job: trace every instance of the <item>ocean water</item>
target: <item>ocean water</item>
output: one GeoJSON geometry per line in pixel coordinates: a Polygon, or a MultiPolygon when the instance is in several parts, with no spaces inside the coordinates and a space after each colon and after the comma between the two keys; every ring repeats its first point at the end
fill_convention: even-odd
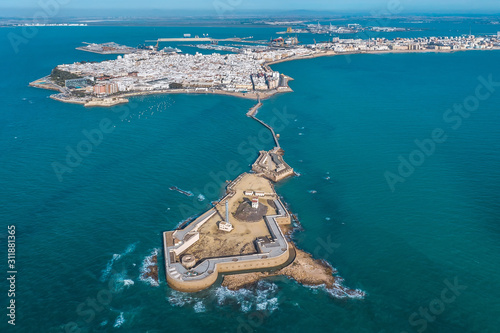
{"type": "MultiPolygon", "coordinates": [[[[161,233],[177,226],[183,220],[206,209],[210,200],[218,199],[224,181],[249,168],[259,150],[273,146],[262,126],[244,115],[254,102],[231,97],[202,95],[168,95],[134,98],[129,105],[107,109],[65,104],[48,99],[51,92],[28,87],[27,83],[49,73],[58,63],[113,58],[73,50],[82,42],[114,41],[135,46],[147,39],[186,32],[224,36],[224,28],[171,28],[112,27],[48,28],[42,28],[15,52],[8,41],[9,32],[20,33],[19,29],[0,28],[2,69],[0,123],[0,221],[0,241],[5,245],[8,224],[17,226],[16,332],[63,332],[77,324],[79,332],[266,332],[270,331],[393,332],[498,332],[500,307],[500,248],[499,244],[500,142],[500,86],[455,129],[442,118],[450,107],[471,100],[482,77],[500,82],[499,51],[478,51],[441,54],[354,55],[312,59],[279,64],[272,67],[296,79],[289,84],[294,91],[266,100],[257,116],[276,125],[287,162],[302,175],[277,184],[277,189],[300,219],[305,230],[294,235],[297,246],[334,265],[347,286],[366,291],[365,299],[337,298],[321,288],[304,287],[283,277],[261,281],[256,287],[233,292],[217,286],[193,295],[169,289],[160,264],[160,285],[141,280],[141,270],[154,251],[161,253],[161,233]],[[399,155],[407,159],[417,147],[415,140],[427,140],[439,127],[447,137],[415,170],[391,191],[384,173],[398,173],[399,155]],[[83,132],[96,130],[105,118],[114,126],[60,181],[52,165],[65,163],[68,152],[87,138],[83,132]],[[174,185],[194,193],[194,200],[167,188],[174,185]],[[228,168],[228,162],[237,163],[237,173],[228,168]],[[203,194],[207,199],[199,202],[196,195],[203,194]]],[[[244,28],[230,32],[265,39],[280,28],[244,28]]],[[[448,22],[422,34],[451,31],[448,22]]],[[[10,329],[4,313],[0,330],[10,329]]],[[[493,33],[494,25],[481,28],[493,33]]],[[[468,30],[468,23],[454,30],[468,30]]],[[[6,272],[5,259],[0,266],[6,272]]]]}

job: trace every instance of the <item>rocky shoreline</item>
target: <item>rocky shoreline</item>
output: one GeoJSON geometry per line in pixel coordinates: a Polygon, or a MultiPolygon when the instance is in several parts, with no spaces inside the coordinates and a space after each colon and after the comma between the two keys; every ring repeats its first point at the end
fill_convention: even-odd
{"type": "Polygon", "coordinates": [[[158,255],[157,251],[154,251],[152,255],[145,258],[143,262],[143,266],[142,266],[140,279],[144,281],[150,281],[155,285],[159,285],[158,267],[157,263],[158,259],[158,255]]]}
{"type": "Polygon", "coordinates": [[[223,280],[222,285],[230,290],[237,290],[249,287],[253,285],[262,279],[275,276],[285,276],[296,281],[304,286],[317,287],[321,286],[337,297],[363,298],[366,294],[362,291],[357,289],[350,289],[342,284],[343,280],[341,277],[335,276],[337,272],[333,267],[323,260],[314,259],[311,254],[296,248],[296,257],[292,263],[285,267],[276,271],[268,272],[256,272],[232,275],[226,275],[223,280]]]}

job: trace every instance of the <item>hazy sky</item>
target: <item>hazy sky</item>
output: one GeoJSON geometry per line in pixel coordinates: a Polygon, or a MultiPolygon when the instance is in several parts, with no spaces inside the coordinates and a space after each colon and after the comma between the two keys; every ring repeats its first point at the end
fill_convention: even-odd
{"type": "Polygon", "coordinates": [[[130,0],[35,0],[0,0],[0,15],[7,12],[6,8],[28,9],[40,8],[40,3],[58,2],[64,4],[60,7],[66,10],[79,9],[96,10],[97,15],[99,9],[106,9],[106,14],[112,13],[113,9],[119,12],[130,9],[139,9],[144,11],[157,10],[165,11],[172,10],[188,10],[207,11],[208,15],[216,10],[236,13],[240,12],[262,10],[297,10],[301,9],[312,10],[363,12],[378,11],[394,8],[400,6],[401,13],[422,12],[431,13],[435,12],[446,13],[500,13],[500,0],[299,0],[185,0],[181,1],[163,0],[148,0],[144,1],[130,0]]]}

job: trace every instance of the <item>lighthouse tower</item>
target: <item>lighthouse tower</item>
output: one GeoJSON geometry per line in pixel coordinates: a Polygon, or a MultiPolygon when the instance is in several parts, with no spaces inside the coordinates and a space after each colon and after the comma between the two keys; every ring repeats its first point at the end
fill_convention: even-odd
{"type": "Polygon", "coordinates": [[[227,199],[225,203],[226,217],[225,221],[220,221],[219,224],[219,230],[225,231],[228,232],[232,231],[234,228],[232,224],[230,223],[229,218],[229,208],[228,201],[227,199]]]}

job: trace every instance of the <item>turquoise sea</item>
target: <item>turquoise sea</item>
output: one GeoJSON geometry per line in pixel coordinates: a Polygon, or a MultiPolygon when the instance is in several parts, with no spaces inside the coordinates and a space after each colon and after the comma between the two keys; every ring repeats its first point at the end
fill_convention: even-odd
{"type": "MultiPolygon", "coordinates": [[[[260,149],[273,147],[269,137],[258,123],[244,116],[254,102],[226,96],[200,95],[168,95],[134,98],[129,105],[111,108],[89,108],[57,102],[48,98],[51,92],[28,87],[27,83],[48,74],[56,64],[113,58],[74,50],[82,42],[115,42],[135,46],[145,40],[187,33],[223,37],[235,35],[267,39],[281,28],[247,27],[216,28],[100,27],[44,27],[21,44],[16,54],[8,39],[10,33],[21,34],[21,28],[0,28],[2,68],[0,122],[0,213],[1,271],[7,276],[7,225],[16,226],[16,327],[7,324],[8,282],[1,283],[1,332],[443,332],[500,332],[500,291],[500,153],[500,85],[479,88],[490,95],[471,106],[482,79],[500,82],[499,51],[479,51],[447,53],[336,56],[276,64],[272,68],[295,78],[290,84],[294,92],[267,99],[257,116],[277,126],[286,161],[302,175],[278,184],[277,189],[300,219],[304,230],[293,235],[297,246],[332,263],[347,286],[367,292],[364,299],[336,298],[321,288],[304,287],[285,278],[274,278],[234,293],[217,286],[197,294],[175,292],[166,285],[162,266],[159,286],[140,279],[141,269],[150,254],[161,250],[161,232],[175,228],[182,220],[204,211],[220,195],[224,180],[238,176],[227,167],[230,160],[238,163],[238,172],[248,170],[260,149]],[[97,129],[103,120],[113,123],[110,131],[59,180],[53,168],[54,162],[64,164],[68,152],[86,139],[85,132],[97,129]],[[439,128],[447,140],[436,144],[411,173],[391,189],[386,180],[386,171],[398,175],[399,155],[407,161],[419,142],[427,142],[439,128]],[[473,111],[450,122],[448,110],[464,103],[473,111]],[[168,189],[172,185],[194,192],[194,200],[168,189]],[[199,203],[196,195],[203,194],[207,199],[199,203]]],[[[443,22],[417,34],[460,34],[469,31],[470,24],[443,22]]],[[[496,25],[480,26],[483,33],[496,33],[496,25]]]]}

